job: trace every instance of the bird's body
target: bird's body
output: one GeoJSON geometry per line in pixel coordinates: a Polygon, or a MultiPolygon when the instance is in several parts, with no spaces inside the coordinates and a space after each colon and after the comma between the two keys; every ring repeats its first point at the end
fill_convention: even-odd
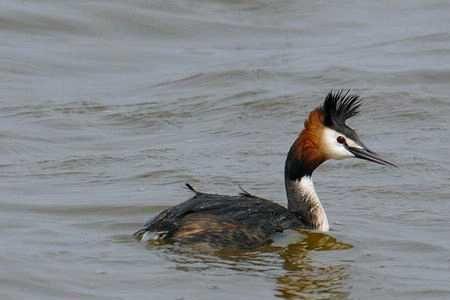
{"type": "Polygon", "coordinates": [[[236,196],[219,195],[199,192],[187,185],[195,194],[192,198],[178,205],[164,210],[135,233],[136,238],[144,241],[155,240],[184,243],[206,243],[213,246],[249,249],[269,244],[274,234],[289,229],[301,228],[325,232],[329,230],[328,217],[315,191],[311,176],[314,170],[325,161],[331,159],[360,158],[386,165],[393,165],[365,147],[358,137],[355,131],[345,124],[345,120],[357,114],[360,103],[358,96],[340,91],[336,93],[328,93],[323,105],[310,112],[303,129],[289,150],[285,165],[285,184],[288,203],[287,208],[276,203],[244,192],[236,196]]]}
{"type": "Polygon", "coordinates": [[[300,218],[291,212],[285,207],[266,199],[260,198],[245,192],[235,196],[230,196],[204,193],[195,191],[195,195],[190,199],[180,204],[163,211],[147,223],[142,230],[135,234],[145,240],[162,239],[173,242],[206,243],[218,247],[253,248],[270,243],[270,239],[275,233],[290,229],[305,227],[300,218]]]}

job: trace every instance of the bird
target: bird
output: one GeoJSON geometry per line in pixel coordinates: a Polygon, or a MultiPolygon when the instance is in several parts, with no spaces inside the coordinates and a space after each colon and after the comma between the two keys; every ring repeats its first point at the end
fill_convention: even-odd
{"type": "Polygon", "coordinates": [[[346,121],[360,113],[361,98],[349,90],[331,90],[325,97],[322,104],[311,111],[304,122],[304,126],[289,149],[285,162],[284,175],[287,200],[287,207],[266,199],[254,195],[244,190],[238,195],[222,195],[198,191],[189,184],[185,186],[194,193],[193,197],[184,202],[164,210],[144,224],[144,226],[133,234],[136,239],[145,242],[156,241],[164,243],[193,244],[204,244],[217,248],[253,249],[271,244],[275,235],[290,229],[296,230],[301,229],[319,232],[328,232],[330,228],[326,212],[315,190],[312,175],[315,169],[328,160],[338,160],[356,158],[387,166],[398,167],[394,163],[387,160],[365,146],[354,129],[347,125],[346,121]]]}

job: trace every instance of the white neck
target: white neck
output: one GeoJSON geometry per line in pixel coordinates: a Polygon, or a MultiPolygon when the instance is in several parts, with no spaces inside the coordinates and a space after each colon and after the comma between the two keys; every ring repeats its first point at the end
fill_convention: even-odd
{"type": "Polygon", "coordinates": [[[308,176],[304,176],[295,180],[286,179],[286,189],[288,201],[288,210],[296,214],[299,214],[306,225],[311,226],[311,229],[325,232],[329,230],[329,223],[324,209],[315,191],[312,179],[308,176]]]}

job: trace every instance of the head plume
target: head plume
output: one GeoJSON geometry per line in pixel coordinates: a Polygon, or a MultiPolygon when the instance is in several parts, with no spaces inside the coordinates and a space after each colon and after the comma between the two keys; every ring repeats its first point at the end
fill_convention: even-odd
{"type": "Polygon", "coordinates": [[[332,127],[338,125],[345,125],[345,121],[359,113],[359,108],[361,104],[359,96],[354,94],[350,94],[350,90],[339,90],[337,91],[330,91],[327,95],[322,106],[320,108],[324,115],[324,122],[326,126],[332,127]]]}

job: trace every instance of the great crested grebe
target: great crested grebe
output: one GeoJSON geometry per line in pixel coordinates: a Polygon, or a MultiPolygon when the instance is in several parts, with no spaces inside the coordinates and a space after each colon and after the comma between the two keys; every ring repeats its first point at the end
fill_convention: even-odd
{"type": "Polygon", "coordinates": [[[288,152],[285,164],[285,185],[288,202],[288,208],[245,192],[235,196],[210,194],[197,191],[188,184],[187,185],[195,194],[191,199],[161,212],[133,235],[138,239],[144,241],[155,240],[185,243],[205,243],[222,247],[254,248],[270,243],[274,234],[289,229],[301,228],[323,232],[329,231],[329,223],[324,209],[315,191],[311,177],[314,170],[325,161],[331,159],[359,158],[383,165],[396,166],[365,147],[353,129],[346,125],[345,121],[357,114],[360,106],[360,97],[341,90],[328,93],[322,105],[310,112],[302,130],[288,152]]]}

